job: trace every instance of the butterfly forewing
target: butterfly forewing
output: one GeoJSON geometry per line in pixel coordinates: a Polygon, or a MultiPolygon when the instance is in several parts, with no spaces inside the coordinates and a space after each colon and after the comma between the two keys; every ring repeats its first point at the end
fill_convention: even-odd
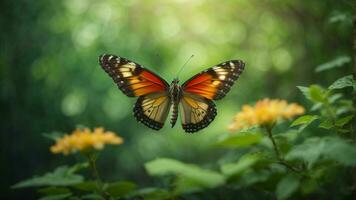
{"type": "Polygon", "coordinates": [[[217,65],[202,72],[194,76],[182,85],[183,90],[186,92],[197,94],[202,96],[208,99],[218,100],[224,97],[228,92],[234,83],[238,78],[244,69],[245,65],[243,61],[239,60],[232,60],[217,65]]]}
{"type": "Polygon", "coordinates": [[[125,58],[120,57],[112,55],[105,54],[99,57],[99,62],[102,67],[110,76],[115,82],[123,93],[130,97],[141,96],[155,92],[162,91],[166,91],[169,86],[167,82],[154,73],[146,69],[140,65],[125,58]]]}

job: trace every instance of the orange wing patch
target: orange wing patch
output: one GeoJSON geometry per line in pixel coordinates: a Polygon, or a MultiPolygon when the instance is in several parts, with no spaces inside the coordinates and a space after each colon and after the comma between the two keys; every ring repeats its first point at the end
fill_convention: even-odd
{"type": "Polygon", "coordinates": [[[165,91],[167,90],[169,86],[167,82],[152,72],[142,67],[142,66],[127,59],[119,57],[112,55],[103,55],[99,57],[99,62],[103,69],[108,73],[118,86],[121,91],[128,96],[131,97],[141,96],[156,92],[165,91]]]}
{"type": "Polygon", "coordinates": [[[219,83],[216,85],[212,84],[213,78],[213,76],[209,74],[206,73],[204,74],[199,75],[185,85],[185,91],[200,95],[204,97],[209,99],[213,99],[217,90],[217,88],[220,83],[219,83]]]}
{"type": "Polygon", "coordinates": [[[202,96],[208,99],[212,99],[217,100],[223,98],[230,89],[239,76],[242,72],[244,68],[245,64],[240,60],[231,60],[208,69],[198,74],[187,81],[182,85],[183,91],[188,92],[202,96]]]}

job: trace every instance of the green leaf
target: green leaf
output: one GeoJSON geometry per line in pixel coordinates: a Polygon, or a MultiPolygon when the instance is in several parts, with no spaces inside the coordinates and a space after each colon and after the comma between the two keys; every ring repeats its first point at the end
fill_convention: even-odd
{"type": "Polygon", "coordinates": [[[318,116],[314,115],[304,115],[299,117],[295,120],[294,120],[290,126],[291,127],[302,125],[304,125],[303,127],[305,128],[307,126],[317,119],[318,119],[318,116]]]}
{"type": "Polygon", "coordinates": [[[160,158],[149,162],[144,165],[149,174],[153,176],[157,176],[168,175],[172,174],[178,176],[190,179],[195,182],[197,187],[212,188],[221,185],[225,182],[224,177],[220,174],[211,170],[203,169],[195,165],[190,164],[186,164],[176,160],[167,158],[160,158]]]}
{"type": "Polygon", "coordinates": [[[307,180],[303,180],[303,181],[300,185],[300,187],[302,194],[306,195],[311,193],[315,191],[319,186],[316,180],[314,179],[305,179],[307,180]]]}
{"type": "MultiPolygon", "coordinates": [[[[130,195],[130,196],[141,197],[145,200],[154,200],[163,199],[167,199],[171,198],[171,194],[166,190],[159,188],[145,188],[137,190],[130,195]]],[[[140,199],[139,197],[138,199],[140,199]]]]}
{"type": "Polygon", "coordinates": [[[347,87],[354,87],[352,88],[356,89],[356,82],[354,79],[353,81],[353,76],[351,75],[347,75],[349,76],[345,76],[337,80],[331,85],[329,87],[330,90],[337,89],[341,89],[347,87]]]}
{"type": "Polygon", "coordinates": [[[174,182],[175,189],[174,192],[176,194],[188,193],[197,192],[203,189],[202,188],[200,185],[200,183],[193,179],[188,178],[184,176],[179,176],[174,182]]]}
{"type": "Polygon", "coordinates": [[[50,173],[46,173],[46,174],[42,176],[36,177],[22,181],[12,186],[12,188],[37,187],[40,186],[67,186],[72,185],[83,182],[83,178],[81,175],[77,175],[70,172],[71,167],[70,169],[68,166],[60,166],[53,171],[55,172],[50,173]]]}
{"type": "Polygon", "coordinates": [[[339,103],[340,105],[338,106],[336,111],[337,115],[342,115],[348,113],[353,110],[353,104],[352,100],[348,100],[342,99],[344,100],[340,100],[339,103]]]}
{"type": "Polygon", "coordinates": [[[325,137],[321,138],[316,137],[312,138],[308,138],[301,144],[296,146],[284,157],[288,160],[302,160],[308,163],[308,168],[312,167],[319,161],[335,161],[345,166],[352,166],[356,165],[356,147],[344,140],[336,137],[325,137]]]}
{"type": "Polygon", "coordinates": [[[288,160],[294,160],[299,159],[297,160],[302,160],[308,163],[308,167],[311,168],[318,160],[320,158],[325,147],[324,148],[325,143],[323,142],[321,138],[309,138],[306,140],[301,144],[297,145],[292,149],[288,153],[285,158],[288,160]]]}
{"type": "Polygon", "coordinates": [[[82,163],[78,163],[74,165],[69,168],[67,173],[69,174],[73,174],[83,169],[85,169],[89,167],[89,162],[84,162],[82,163]]]}
{"type": "Polygon", "coordinates": [[[46,195],[50,195],[65,194],[70,193],[70,190],[68,188],[62,187],[45,187],[47,188],[42,188],[38,190],[38,192],[46,195]]]}
{"type": "Polygon", "coordinates": [[[324,89],[317,85],[312,85],[308,88],[309,87],[297,86],[297,87],[303,94],[307,99],[315,103],[325,103],[327,99],[326,98],[328,94],[324,89]]]}
{"type": "Polygon", "coordinates": [[[310,93],[309,92],[309,88],[307,87],[301,86],[297,86],[297,87],[307,99],[311,100],[310,93]]]}
{"type": "Polygon", "coordinates": [[[352,22],[352,16],[351,16],[348,14],[340,12],[336,12],[329,18],[329,22],[332,23],[338,23],[338,22],[342,23],[346,23],[351,24],[352,22]]]}
{"type": "Polygon", "coordinates": [[[80,200],[82,199],[91,200],[105,200],[102,196],[98,194],[92,193],[93,194],[88,194],[81,196],[80,200]]]}
{"type": "Polygon", "coordinates": [[[339,93],[335,94],[334,94],[329,97],[329,101],[331,105],[333,103],[340,99],[343,95],[339,93]]]}
{"type": "Polygon", "coordinates": [[[222,140],[217,142],[215,145],[220,147],[235,148],[241,148],[246,147],[259,143],[263,136],[261,133],[253,133],[247,132],[244,132],[236,134],[231,135],[231,134],[227,137],[222,139],[222,140]]]}
{"type": "Polygon", "coordinates": [[[333,126],[334,128],[334,125],[332,121],[328,119],[319,124],[320,129],[321,128],[328,129],[328,130],[332,128],[333,126]]]}
{"type": "Polygon", "coordinates": [[[245,172],[247,173],[242,174],[240,178],[239,176],[238,184],[239,184],[246,187],[254,184],[264,182],[268,180],[271,176],[272,175],[270,171],[266,170],[256,170],[258,171],[253,170],[249,170],[245,172]]]}
{"type": "Polygon", "coordinates": [[[323,105],[322,103],[315,103],[310,110],[311,111],[315,111],[321,109],[323,105]]]}
{"type": "Polygon", "coordinates": [[[231,163],[225,164],[221,166],[221,170],[224,175],[228,177],[234,176],[238,176],[245,172],[245,171],[249,169],[262,158],[260,154],[247,154],[239,159],[236,163],[231,163]]]}
{"type": "Polygon", "coordinates": [[[72,195],[71,193],[66,193],[68,194],[64,194],[52,195],[46,196],[39,199],[40,200],[59,200],[66,199],[72,195]]]}
{"type": "Polygon", "coordinates": [[[343,127],[344,125],[348,123],[352,120],[354,116],[353,115],[350,115],[346,116],[337,120],[335,124],[335,125],[339,127],[343,127]]]}
{"type": "Polygon", "coordinates": [[[320,86],[317,85],[313,85],[309,87],[309,92],[311,99],[315,102],[325,103],[326,102],[326,98],[327,94],[326,93],[320,86]]]}
{"type": "Polygon", "coordinates": [[[65,135],[64,134],[63,132],[56,131],[52,131],[54,132],[46,133],[41,134],[45,137],[54,141],[56,141],[65,135]]]}
{"type": "Polygon", "coordinates": [[[335,68],[344,66],[346,64],[351,62],[351,58],[348,56],[339,56],[333,60],[323,64],[316,67],[315,71],[318,72],[329,70],[335,68]]]}
{"type": "Polygon", "coordinates": [[[110,183],[105,190],[108,193],[112,196],[116,198],[121,197],[122,197],[128,194],[134,190],[135,190],[137,186],[134,183],[126,181],[119,181],[121,182],[110,183]]]}
{"type": "Polygon", "coordinates": [[[324,138],[325,146],[324,144],[325,150],[324,148],[323,155],[325,160],[332,160],[336,161],[345,166],[355,166],[356,164],[356,146],[349,143],[345,140],[340,138],[334,137],[326,137],[328,138],[324,138]]]}
{"type": "Polygon", "coordinates": [[[73,185],[73,187],[79,190],[88,191],[96,191],[97,189],[97,183],[94,181],[88,181],[84,182],[73,185]]]}
{"type": "Polygon", "coordinates": [[[276,193],[277,199],[286,199],[290,197],[298,188],[300,183],[298,178],[293,175],[288,175],[284,177],[279,181],[279,182],[276,189],[276,193]]]}

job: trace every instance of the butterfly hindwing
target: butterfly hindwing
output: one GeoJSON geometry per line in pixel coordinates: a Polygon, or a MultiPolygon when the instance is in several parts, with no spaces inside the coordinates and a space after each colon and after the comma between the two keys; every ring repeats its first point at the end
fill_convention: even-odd
{"type": "Polygon", "coordinates": [[[156,92],[154,93],[149,94],[142,96],[140,96],[137,101],[134,108],[134,115],[138,121],[155,130],[158,130],[162,128],[167,117],[171,106],[171,101],[168,92],[156,92]]]}
{"type": "Polygon", "coordinates": [[[214,102],[213,101],[202,96],[190,93],[183,92],[181,100],[179,105],[182,124],[183,129],[187,132],[193,133],[198,131],[208,126],[214,119],[217,113],[214,102]]]}
{"type": "Polygon", "coordinates": [[[193,93],[204,97],[208,99],[218,100],[222,98],[227,94],[234,83],[238,78],[244,69],[245,65],[243,61],[239,60],[232,60],[217,65],[204,71],[194,76],[182,85],[183,91],[193,93]]]}
{"type": "Polygon", "coordinates": [[[123,93],[130,97],[140,96],[160,91],[165,91],[170,86],[167,82],[154,73],[145,68],[140,65],[125,58],[119,57],[114,55],[104,54],[99,57],[99,62],[102,67],[110,76],[115,82],[123,93]]]}

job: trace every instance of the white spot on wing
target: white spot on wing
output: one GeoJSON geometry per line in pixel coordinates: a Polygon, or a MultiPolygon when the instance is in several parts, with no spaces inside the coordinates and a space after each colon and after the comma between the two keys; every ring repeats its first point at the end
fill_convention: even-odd
{"type": "Polygon", "coordinates": [[[103,63],[103,59],[105,55],[105,54],[100,57],[100,62],[103,63]]]}
{"type": "Polygon", "coordinates": [[[132,76],[132,73],[130,72],[124,72],[122,73],[123,77],[128,77],[132,76]]]}
{"type": "Polygon", "coordinates": [[[231,60],[230,63],[229,63],[232,68],[234,69],[235,67],[235,65],[231,60]]]}
{"type": "Polygon", "coordinates": [[[225,80],[226,76],[224,75],[220,75],[219,78],[221,80],[225,80]]]}
{"type": "Polygon", "coordinates": [[[216,86],[220,84],[220,82],[218,81],[213,81],[212,84],[216,86]]]}

